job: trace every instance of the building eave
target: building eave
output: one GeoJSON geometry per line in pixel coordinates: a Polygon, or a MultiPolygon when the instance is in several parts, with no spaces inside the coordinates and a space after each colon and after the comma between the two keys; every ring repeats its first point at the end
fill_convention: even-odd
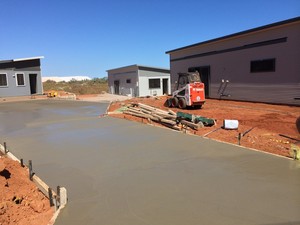
{"type": "Polygon", "coordinates": [[[11,61],[24,61],[38,59],[44,59],[44,56],[38,56],[36,57],[32,57],[24,58],[14,59],[11,61]]]}
{"type": "Polygon", "coordinates": [[[170,71],[170,70],[166,68],[154,67],[142,65],[134,64],[135,65],[131,65],[117,68],[107,70],[106,72],[111,72],[117,70],[131,68],[133,68],[137,70],[142,70],[155,71],[159,71],[167,73],[171,72],[170,71]]]}
{"type": "Polygon", "coordinates": [[[300,16],[294,18],[278,22],[266,25],[251,29],[239,32],[221,37],[209,40],[186,46],[172,50],[165,52],[167,54],[171,54],[171,53],[183,50],[190,48],[196,47],[207,44],[220,41],[245,35],[264,30],[276,27],[290,24],[296,22],[300,22],[300,16]]]}

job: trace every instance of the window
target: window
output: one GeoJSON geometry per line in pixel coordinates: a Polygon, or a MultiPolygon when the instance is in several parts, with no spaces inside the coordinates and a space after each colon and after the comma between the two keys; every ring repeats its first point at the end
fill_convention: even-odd
{"type": "Polygon", "coordinates": [[[259,60],[251,61],[251,67],[250,69],[251,73],[260,72],[274,72],[275,70],[275,65],[276,61],[274,57],[273,59],[269,59],[259,60]]]}
{"type": "Polygon", "coordinates": [[[160,88],[160,79],[149,79],[149,89],[160,88]]]}
{"type": "Polygon", "coordinates": [[[131,83],[131,79],[126,79],[126,83],[131,83]]]}
{"type": "Polygon", "coordinates": [[[22,73],[18,74],[16,74],[17,80],[17,86],[24,86],[25,85],[24,74],[22,73]]]}
{"type": "Polygon", "coordinates": [[[4,87],[8,86],[7,83],[7,75],[5,74],[0,74],[0,87],[4,87]]]}

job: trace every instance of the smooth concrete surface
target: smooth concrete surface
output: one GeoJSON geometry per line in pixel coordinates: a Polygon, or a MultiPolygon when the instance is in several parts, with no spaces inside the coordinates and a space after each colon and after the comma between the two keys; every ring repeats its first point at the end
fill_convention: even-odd
{"type": "Polygon", "coordinates": [[[27,161],[32,158],[34,171],[54,189],[58,185],[67,187],[69,202],[57,219],[56,225],[76,224],[131,225],[182,225],[217,224],[240,225],[246,224],[275,225],[300,224],[300,166],[298,162],[213,141],[168,130],[110,117],[99,118],[98,115],[106,111],[106,104],[83,102],[53,101],[46,100],[17,103],[0,103],[0,142],[5,141],[16,156],[27,161]]]}

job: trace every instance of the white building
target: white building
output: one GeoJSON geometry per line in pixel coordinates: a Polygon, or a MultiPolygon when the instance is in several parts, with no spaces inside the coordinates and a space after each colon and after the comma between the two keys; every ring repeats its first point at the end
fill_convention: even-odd
{"type": "Polygon", "coordinates": [[[108,81],[109,89],[110,93],[115,94],[131,96],[135,97],[156,96],[160,96],[171,93],[170,84],[170,70],[162,68],[151,67],[138,65],[133,65],[129,66],[107,70],[108,76],[108,81]]]}

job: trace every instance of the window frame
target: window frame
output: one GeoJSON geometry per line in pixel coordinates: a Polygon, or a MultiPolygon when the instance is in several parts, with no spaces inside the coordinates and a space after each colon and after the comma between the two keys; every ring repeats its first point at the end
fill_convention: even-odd
{"type": "Polygon", "coordinates": [[[0,83],[0,88],[3,88],[8,87],[8,78],[7,73],[0,73],[0,75],[5,75],[6,81],[6,85],[1,85],[0,83]]]}
{"type": "Polygon", "coordinates": [[[161,79],[159,78],[150,78],[149,77],[148,82],[149,89],[160,89],[161,87],[161,79]],[[158,87],[154,86],[155,82],[154,84],[152,84],[149,82],[154,80],[158,80],[159,81],[158,85],[159,83],[158,87]]]}
{"type": "Polygon", "coordinates": [[[18,86],[22,87],[26,86],[25,77],[25,73],[15,73],[16,81],[16,86],[18,86]],[[18,75],[22,75],[21,74],[23,75],[23,83],[25,84],[19,84],[18,79],[18,75]]]}
{"type": "Polygon", "coordinates": [[[275,72],[276,70],[276,58],[266,58],[268,59],[252,60],[250,62],[250,73],[260,73],[271,72],[275,72]],[[269,65],[262,65],[264,63],[270,63],[271,67],[272,68],[268,68],[269,65]],[[260,63],[261,65],[254,65],[255,63],[259,64],[260,63]]]}

